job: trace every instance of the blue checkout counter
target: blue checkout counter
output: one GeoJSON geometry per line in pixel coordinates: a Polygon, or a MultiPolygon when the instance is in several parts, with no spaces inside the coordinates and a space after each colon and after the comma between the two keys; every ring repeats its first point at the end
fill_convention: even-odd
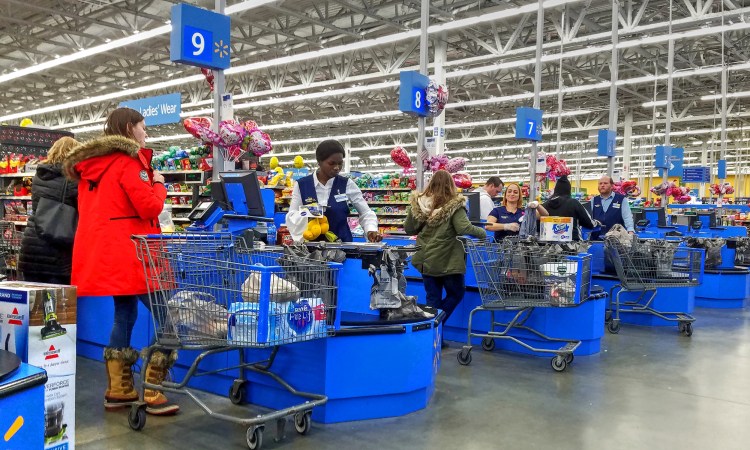
{"type": "Polygon", "coordinates": [[[44,400],[45,390],[44,385],[47,380],[47,375],[45,370],[23,363],[17,369],[0,378],[0,439],[0,448],[12,450],[44,449],[45,425],[45,407],[44,400]]]}
{"type": "MultiPolygon", "coordinates": [[[[440,346],[442,329],[442,313],[432,320],[383,323],[379,318],[379,312],[369,310],[370,289],[372,282],[360,258],[349,256],[343,266],[338,297],[342,328],[329,338],[284,345],[278,352],[272,370],[296,389],[326,395],[329,403],[313,409],[313,420],[326,423],[400,416],[426,407],[434,391],[435,378],[441,362],[440,346]]],[[[102,361],[103,348],[108,341],[113,314],[113,300],[109,297],[79,297],[79,329],[78,350],[80,355],[102,361]]],[[[250,381],[245,397],[249,403],[279,409],[300,402],[271,379],[246,370],[246,375],[250,381]]],[[[191,378],[189,386],[225,396],[238,374],[236,369],[221,373],[191,378]]],[[[153,328],[149,312],[140,304],[132,346],[142,349],[153,337],[153,328]]],[[[236,366],[239,362],[237,351],[210,355],[201,363],[200,370],[207,371],[236,366]]],[[[199,351],[182,351],[173,371],[176,379],[182,379],[199,351]]],[[[271,350],[246,349],[245,361],[258,361],[266,359],[271,350]]]]}

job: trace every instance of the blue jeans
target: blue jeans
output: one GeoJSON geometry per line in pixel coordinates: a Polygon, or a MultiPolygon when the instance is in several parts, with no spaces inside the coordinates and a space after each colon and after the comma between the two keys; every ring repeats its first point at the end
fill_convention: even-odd
{"type": "Polygon", "coordinates": [[[109,343],[109,347],[120,349],[130,347],[131,343],[132,332],[138,315],[138,304],[139,300],[150,310],[150,303],[146,295],[140,296],[113,296],[114,300],[114,322],[109,343]]]}
{"type": "Polygon", "coordinates": [[[436,277],[423,275],[423,281],[426,293],[426,305],[435,308],[442,309],[445,313],[445,317],[442,323],[446,323],[450,316],[463,299],[465,291],[465,283],[463,274],[455,274],[436,277]],[[443,298],[443,288],[447,295],[443,298]]]}

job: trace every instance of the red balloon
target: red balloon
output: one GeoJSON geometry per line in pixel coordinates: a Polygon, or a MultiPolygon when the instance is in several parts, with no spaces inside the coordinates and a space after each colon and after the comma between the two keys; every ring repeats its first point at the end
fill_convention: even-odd
{"type": "Polygon", "coordinates": [[[457,188],[467,189],[472,187],[472,179],[470,175],[466,173],[458,173],[452,175],[455,184],[457,188]]]}
{"type": "Polygon", "coordinates": [[[412,167],[412,163],[406,151],[402,147],[398,146],[393,149],[390,154],[393,161],[398,165],[406,169],[412,167]]]}
{"type": "Polygon", "coordinates": [[[210,129],[212,125],[212,119],[205,117],[192,117],[190,118],[186,118],[183,123],[184,127],[190,134],[201,140],[205,129],[210,129]]]}

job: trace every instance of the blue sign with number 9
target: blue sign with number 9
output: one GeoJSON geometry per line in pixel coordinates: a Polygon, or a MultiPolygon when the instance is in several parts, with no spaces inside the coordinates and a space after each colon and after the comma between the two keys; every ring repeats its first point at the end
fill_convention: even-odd
{"type": "Polygon", "coordinates": [[[213,35],[210,31],[190,26],[185,26],[183,36],[183,46],[185,52],[190,55],[193,59],[209,63],[212,61],[212,49],[213,35]]]}
{"type": "Polygon", "coordinates": [[[170,41],[170,61],[206,68],[223,70],[230,67],[230,20],[228,16],[185,4],[180,4],[172,6],[172,31],[170,41]]]}

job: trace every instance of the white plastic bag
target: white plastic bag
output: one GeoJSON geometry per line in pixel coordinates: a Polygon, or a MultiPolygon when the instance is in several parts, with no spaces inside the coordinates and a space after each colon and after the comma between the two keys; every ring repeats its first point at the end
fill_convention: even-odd
{"type": "MultiPolygon", "coordinates": [[[[300,291],[298,287],[292,283],[281,278],[271,273],[270,282],[270,301],[275,302],[295,301],[300,298],[300,291]]],[[[257,272],[252,272],[246,279],[242,285],[241,297],[248,302],[259,302],[261,287],[261,274],[257,272]]]]}
{"type": "Polygon", "coordinates": [[[162,233],[171,233],[175,232],[175,227],[174,223],[172,219],[172,204],[165,204],[161,212],[158,217],[162,233]]]}

